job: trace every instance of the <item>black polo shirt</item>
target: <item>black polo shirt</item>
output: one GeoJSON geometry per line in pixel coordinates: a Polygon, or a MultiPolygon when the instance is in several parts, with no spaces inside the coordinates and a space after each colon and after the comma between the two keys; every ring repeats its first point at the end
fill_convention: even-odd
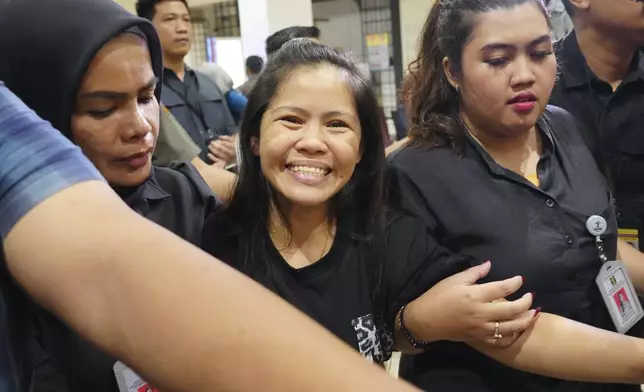
{"type": "MultiPolygon", "coordinates": [[[[512,299],[529,292],[536,292],[534,307],[541,306],[544,311],[606,329],[614,329],[595,284],[600,263],[593,239],[584,226],[587,218],[595,214],[603,216],[610,224],[604,239],[609,259],[616,256],[617,227],[612,201],[603,177],[580,136],[574,118],[557,107],[549,107],[537,124],[543,140],[543,154],[538,164],[539,188],[518,174],[499,166],[476,141],[468,137],[460,156],[450,147],[427,149],[409,146],[390,157],[392,204],[419,214],[439,243],[455,253],[472,257],[475,263],[492,260],[491,272],[483,281],[496,281],[522,274],[526,283],[512,299]]],[[[597,385],[554,380],[514,370],[482,355],[462,343],[438,342],[431,350],[414,358],[404,358],[400,374],[424,389],[441,392],[504,391],[597,391],[597,385]]]]}
{"type": "MultiPolygon", "coordinates": [[[[89,343],[81,338],[53,316],[39,309],[36,313],[37,322],[33,326],[30,353],[33,370],[33,392],[74,392],[78,391],[109,392],[119,392],[113,371],[114,359],[96,349],[89,343]]],[[[195,245],[200,246],[204,221],[217,210],[220,204],[196,169],[190,163],[181,163],[172,168],[155,167],[149,180],[132,191],[117,190],[130,207],[146,218],[162,226],[195,245]]]]}
{"type": "MultiPolygon", "coordinates": [[[[578,44],[576,36],[573,32],[557,45],[558,57],[561,63],[561,75],[551,97],[551,104],[567,109],[579,122],[582,136],[612,186],[616,203],[620,228],[638,229],[640,233],[644,227],[644,143],[644,54],[640,51],[634,56],[630,72],[614,92],[608,83],[599,79],[589,68],[578,44]]],[[[644,246],[640,240],[640,247],[644,246]]]]}
{"type": "MultiPolygon", "coordinates": [[[[183,81],[179,79],[175,72],[167,68],[164,69],[164,77],[163,79],[164,87],[170,89],[179,95],[184,101],[190,110],[191,114],[188,119],[183,121],[182,126],[192,135],[202,134],[205,138],[205,133],[208,128],[205,122],[204,117],[203,108],[201,103],[200,88],[195,71],[186,66],[183,81]]],[[[195,140],[201,148],[202,146],[201,140],[195,140]]]]}
{"type": "Polygon", "coordinates": [[[201,150],[200,158],[209,164],[208,151],[209,143],[222,135],[233,135],[236,131],[236,124],[225,97],[213,80],[207,76],[186,66],[183,82],[171,69],[164,69],[164,87],[162,91],[162,102],[182,126],[201,150]]]}

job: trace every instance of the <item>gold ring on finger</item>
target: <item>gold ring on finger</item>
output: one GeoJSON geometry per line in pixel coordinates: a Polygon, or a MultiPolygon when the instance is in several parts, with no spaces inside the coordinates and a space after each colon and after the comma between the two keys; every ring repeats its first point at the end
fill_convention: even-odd
{"type": "Polygon", "coordinates": [[[499,322],[496,322],[495,325],[494,335],[494,339],[499,340],[497,339],[502,339],[503,337],[500,333],[500,326],[499,322]]]}

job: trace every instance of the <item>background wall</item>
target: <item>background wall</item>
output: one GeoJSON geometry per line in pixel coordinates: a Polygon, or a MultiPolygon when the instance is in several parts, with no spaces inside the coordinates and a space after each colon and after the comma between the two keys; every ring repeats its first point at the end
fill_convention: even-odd
{"type": "Polygon", "coordinates": [[[129,11],[133,13],[135,13],[135,7],[136,1],[134,0],[115,0],[116,2],[120,4],[129,11]]]}
{"type": "Polygon", "coordinates": [[[311,26],[313,23],[313,14],[311,0],[263,0],[267,2],[269,26],[269,35],[282,29],[288,27],[295,25],[311,26]]]}
{"type": "Polygon", "coordinates": [[[324,2],[313,3],[313,12],[314,22],[321,32],[321,40],[324,44],[335,47],[354,52],[360,59],[364,59],[363,52],[363,46],[362,31],[360,13],[358,6],[354,0],[336,0],[324,2]]]}
{"type": "Polygon", "coordinates": [[[414,60],[417,54],[420,35],[426,19],[435,1],[433,0],[400,0],[401,34],[403,62],[403,69],[406,70],[410,62],[414,60]]]}

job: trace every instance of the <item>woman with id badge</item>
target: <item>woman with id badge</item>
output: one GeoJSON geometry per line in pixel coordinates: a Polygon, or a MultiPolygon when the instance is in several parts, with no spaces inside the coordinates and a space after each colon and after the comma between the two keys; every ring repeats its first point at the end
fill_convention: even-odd
{"type": "Polygon", "coordinates": [[[615,385],[610,383],[641,384],[644,373],[644,341],[608,331],[627,332],[643,317],[636,289],[644,289],[642,254],[618,240],[614,204],[600,171],[580,136],[574,119],[561,109],[547,105],[556,78],[557,68],[547,13],[540,0],[440,0],[436,2],[426,22],[418,59],[412,65],[405,91],[410,113],[410,144],[391,155],[392,203],[422,216],[427,227],[440,244],[457,254],[495,260],[488,279],[496,280],[516,274],[526,276],[523,289],[535,293],[535,304],[543,309],[533,328],[508,349],[494,350],[459,343],[437,342],[423,354],[403,358],[400,375],[423,389],[441,392],[490,391],[639,391],[639,385],[615,385]],[[566,380],[603,383],[592,384],[566,380]]]}

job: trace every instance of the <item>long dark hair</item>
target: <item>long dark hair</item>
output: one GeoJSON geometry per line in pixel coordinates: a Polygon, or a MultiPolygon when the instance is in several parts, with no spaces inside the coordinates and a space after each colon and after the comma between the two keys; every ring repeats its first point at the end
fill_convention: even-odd
{"type": "Polygon", "coordinates": [[[462,66],[462,52],[475,26],[477,14],[483,13],[499,9],[508,9],[527,3],[533,3],[537,5],[550,24],[547,11],[541,0],[437,0],[424,25],[418,56],[410,65],[403,89],[403,97],[409,117],[410,125],[409,135],[414,143],[424,147],[450,146],[457,149],[462,139],[463,129],[462,124],[458,121],[459,93],[449,82],[443,68],[443,59],[447,56],[455,73],[460,73],[462,66]]]}
{"type": "Polygon", "coordinates": [[[355,58],[351,55],[305,39],[296,39],[286,44],[271,57],[265,69],[260,75],[249,97],[240,132],[240,171],[233,195],[224,211],[224,220],[236,230],[236,236],[239,240],[239,256],[246,273],[252,276],[266,272],[265,233],[268,227],[271,206],[278,208],[280,204],[275,201],[276,192],[263,175],[259,158],[253,152],[253,142],[260,137],[260,125],[266,109],[283,82],[298,68],[325,65],[330,65],[346,72],[347,86],[352,90],[362,131],[361,144],[361,158],[351,178],[341,191],[330,200],[329,219],[338,218],[341,223],[337,229],[337,235],[343,235],[361,243],[371,254],[365,255],[372,277],[371,287],[374,299],[379,300],[379,292],[382,275],[384,250],[378,248],[384,244],[384,178],[385,156],[378,113],[379,107],[377,100],[369,84],[369,76],[361,71],[355,58]]]}

